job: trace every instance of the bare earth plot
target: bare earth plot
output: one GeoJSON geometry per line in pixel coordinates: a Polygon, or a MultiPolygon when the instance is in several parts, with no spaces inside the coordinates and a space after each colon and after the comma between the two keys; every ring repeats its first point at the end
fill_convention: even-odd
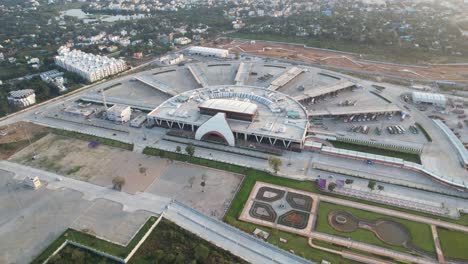
{"type": "Polygon", "coordinates": [[[230,202],[233,198],[236,192],[238,187],[242,181],[243,176],[241,175],[180,162],[173,162],[160,177],[158,177],[148,189],[147,192],[163,196],[170,197],[190,206],[207,215],[216,217],[221,219],[230,202]],[[205,187],[200,186],[205,177],[205,187]]]}
{"type": "Polygon", "coordinates": [[[168,164],[167,160],[160,159],[152,157],[102,145],[95,148],[89,148],[87,141],[78,140],[51,134],[45,137],[17,153],[10,158],[12,161],[26,165],[50,171],[76,179],[85,181],[102,186],[112,187],[112,179],[117,176],[125,177],[126,181],[123,187],[123,191],[134,194],[139,191],[142,192],[151,184],[156,177],[160,176],[168,164]],[[39,157],[35,160],[30,160],[34,149],[39,157]]]}
{"type": "Polygon", "coordinates": [[[234,40],[230,41],[222,41],[217,44],[209,44],[207,45],[218,48],[229,49],[234,52],[239,52],[263,56],[298,60],[316,64],[350,68],[362,71],[384,74],[416,79],[448,80],[463,83],[468,83],[466,76],[468,73],[468,66],[464,65],[427,65],[423,66],[401,65],[373,62],[361,60],[358,56],[336,52],[309,48],[305,48],[300,45],[284,44],[256,41],[253,45],[248,41],[243,41],[234,40]]]}
{"type": "Polygon", "coordinates": [[[241,175],[180,162],[173,162],[168,160],[101,145],[95,148],[87,147],[89,142],[50,134],[12,156],[9,160],[29,166],[54,172],[69,177],[106,187],[112,187],[112,179],[117,176],[125,177],[125,183],[122,190],[132,194],[145,191],[162,196],[174,198],[210,216],[222,217],[243,178],[241,175]],[[34,150],[39,157],[35,160],[30,159],[34,150]],[[204,178],[205,187],[200,186],[204,178]]]}

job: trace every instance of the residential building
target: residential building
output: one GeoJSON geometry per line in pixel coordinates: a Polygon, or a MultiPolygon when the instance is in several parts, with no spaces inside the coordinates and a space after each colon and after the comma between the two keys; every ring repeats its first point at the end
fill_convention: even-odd
{"type": "Polygon", "coordinates": [[[22,90],[18,90],[9,92],[7,99],[9,104],[18,107],[23,108],[32,105],[36,103],[36,96],[34,90],[30,89],[26,89],[22,90]]]}
{"type": "Polygon", "coordinates": [[[94,82],[123,71],[127,69],[126,62],[120,59],[110,58],[103,56],[87,53],[77,50],[61,49],[58,56],[55,57],[55,63],[59,66],[69,71],[74,72],[81,76],[89,82],[94,82]]]}

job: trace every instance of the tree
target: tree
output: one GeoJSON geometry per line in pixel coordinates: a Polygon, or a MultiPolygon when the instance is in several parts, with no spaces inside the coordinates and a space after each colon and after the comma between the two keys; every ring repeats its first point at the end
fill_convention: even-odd
{"type": "Polygon", "coordinates": [[[282,166],[282,160],[280,158],[274,157],[270,157],[268,161],[270,167],[274,170],[275,174],[279,171],[281,166],[282,166]]]}
{"type": "Polygon", "coordinates": [[[368,188],[372,190],[376,189],[375,188],[376,182],[372,180],[370,180],[368,184],[368,188]]]}
{"type": "Polygon", "coordinates": [[[114,177],[112,181],[113,187],[113,189],[121,191],[123,186],[124,186],[125,182],[125,178],[118,176],[116,177],[114,177]]]}
{"type": "Polygon", "coordinates": [[[191,144],[190,144],[186,146],[185,150],[188,155],[190,158],[193,157],[193,156],[195,152],[195,147],[191,144]]]}
{"type": "Polygon", "coordinates": [[[202,174],[202,179],[201,183],[202,189],[202,191],[203,193],[206,185],[206,180],[207,176],[206,174],[202,174]]]}
{"type": "Polygon", "coordinates": [[[195,247],[194,252],[195,258],[201,262],[204,262],[208,257],[210,252],[209,248],[204,245],[200,244],[199,244],[195,247]]]}
{"type": "Polygon", "coordinates": [[[380,185],[378,185],[378,190],[382,191],[383,189],[384,191],[384,186],[380,185]]]}
{"type": "Polygon", "coordinates": [[[181,147],[179,146],[176,147],[176,152],[179,153],[181,152],[181,147]]]}
{"type": "Polygon", "coordinates": [[[328,190],[331,192],[335,191],[334,190],[337,186],[337,184],[335,183],[330,183],[328,186],[328,190]]]}
{"type": "Polygon", "coordinates": [[[345,182],[347,184],[351,184],[355,181],[351,179],[350,179],[346,179],[345,182]]]}

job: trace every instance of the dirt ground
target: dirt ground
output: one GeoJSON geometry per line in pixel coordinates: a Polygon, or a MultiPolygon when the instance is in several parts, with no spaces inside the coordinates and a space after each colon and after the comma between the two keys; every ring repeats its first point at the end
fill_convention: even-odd
{"type": "Polygon", "coordinates": [[[160,176],[168,164],[167,160],[159,159],[103,145],[93,148],[88,148],[88,142],[50,134],[13,155],[10,160],[26,165],[54,172],[72,178],[93,183],[102,186],[111,187],[113,178],[119,176],[124,177],[126,181],[123,187],[123,191],[130,193],[143,192],[153,181],[156,177],[160,176]],[[36,160],[31,159],[34,150],[38,155],[36,160]]]}
{"type": "Polygon", "coordinates": [[[387,63],[378,63],[361,60],[358,56],[309,48],[305,48],[301,45],[283,44],[279,44],[257,41],[253,44],[248,41],[235,40],[229,41],[222,41],[217,44],[208,44],[208,46],[231,50],[237,52],[246,53],[256,55],[304,61],[310,63],[333,66],[342,67],[369,72],[373,72],[402,77],[425,80],[427,79],[448,80],[463,83],[468,83],[468,65],[427,65],[423,66],[409,65],[398,65],[387,63]]]}
{"type": "Polygon", "coordinates": [[[212,169],[182,162],[177,162],[102,145],[95,148],[87,147],[89,142],[50,134],[13,155],[10,159],[15,162],[53,172],[72,178],[107,187],[112,187],[112,178],[119,176],[125,178],[125,183],[122,190],[128,193],[147,192],[176,199],[199,210],[208,215],[221,218],[229,205],[243,179],[242,175],[212,169]],[[34,150],[37,154],[37,160],[30,159],[34,150]],[[205,182],[205,187],[200,183],[205,182]]]}
{"type": "Polygon", "coordinates": [[[4,136],[0,136],[0,144],[15,142],[27,139],[28,137],[32,137],[35,135],[47,132],[49,131],[48,128],[31,123],[25,122],[19,122],[6,126],[0,127],[0,131],[8,133],[4,136]]]}
{"type": "Polygon", "coordinates": [[[7,159],[16,152],[27,146],[29,143],[29,141],[35,141],[39,137],[43,135],[49,131],[49,129],[45,127],[26,122],[19,122],[6,126],[0,127],[0,132],[2,132],[0,135],[0,159],[7,159]]]}

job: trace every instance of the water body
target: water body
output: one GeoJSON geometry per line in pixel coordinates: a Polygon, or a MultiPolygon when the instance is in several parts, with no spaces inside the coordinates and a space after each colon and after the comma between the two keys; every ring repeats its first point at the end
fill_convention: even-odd
{"type": "Polygon", "coordinates": [[[129,20],[140,19],[148,16],[143,14],[127,15],[109,15],[89,14],[84,12],[80,9],[67,9],[69,10],[62,11],[61,14],[63,16],[71,16],[83,20],[84,23],[97,22],[95,21],[110,22],[129,20]]]}

